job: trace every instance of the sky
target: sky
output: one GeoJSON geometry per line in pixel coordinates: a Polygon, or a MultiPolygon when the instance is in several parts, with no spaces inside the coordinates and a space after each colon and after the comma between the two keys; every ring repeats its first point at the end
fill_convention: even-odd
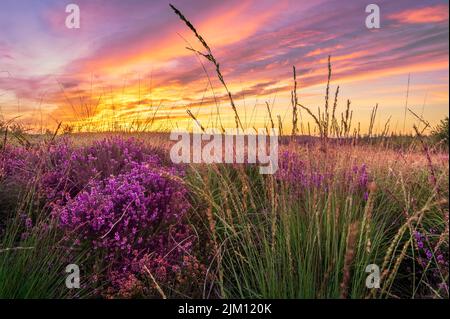
{"type": "MultiPolygon", "coordinates": [[[[449,28],[448,1],[436,0],[381,0],[376,2],[380,9],[380,28],[367,29],[365,21],[368,14],[364,11],[370,1],[353,0],[349,1],[327,0],[307,1],[285,0],[172,0],[173,4],[190,20],[209,45],[220,66],[229,90],[234,98],[239,115],[245,127],[263,127],[269,123],[266,101],[275,120],[279,116],[285,129],[290,130],[292,116],[291,93],[293,86],[292,66],[296,66],[299,102],[315,112],[324,106],[328,68],[327,61],[331,55],[332,71],[330,94],[332,101],[338,85],[337,114],[345,111],[347,100],[351,101],[353,127],[360,123],[362,131],[367,129],[372,108],[379,104],[375,130],[381,132],[389,119],[390,130],[410,132],[417,119],[409,112],[405,115],[405,105],[434,125],[449,114],[449,28]]],[[[2,0],[0,4],[0,121],[13,119],[34,130],[54,129],[60,121],[82,130],[141,129],[161,130],[192,127],[192,122],[185,110],[190,110],[205,127],[234,127],[234,116],[224,88],[218,80],[212,64],[186,47],[204,52],[202,45],[164,0],[71,0],[2,0]],[[66,28],[66,6],[72,2],[80,7],[80,29],[66,28]]],[[[305,129],[308,122],[313,126],[314,120],[303,111],[299,118],[305,129]]]]}

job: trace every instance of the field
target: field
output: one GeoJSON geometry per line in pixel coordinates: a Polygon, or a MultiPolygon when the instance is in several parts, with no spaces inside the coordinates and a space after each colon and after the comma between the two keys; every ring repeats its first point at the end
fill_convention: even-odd
{"type": "Polygon", "coordinates": [[[272,298],[448,298],[448,152],[430,149],[424,154],[420,143],[408,150],[364,143],[329,143],[326,147],[319,141],[304,142],[286,141],[279,148],[280,169],[273,175],[260,175],[256,166],[248,164],[172,165],[168,156],[168,146],[163,147],[164,135],[88,134],[48,137],[25,147],[12,142],[3,146],[1,152],[0,181],[1,213],[0,296],[10,298],[58,297],[93,297],[272,298]],[[67,290],[65,266],[76,263],[81,268],[81,289],[67,290]],[[376,264],[380,272],[380,288],[368,289],[366,266],[376,264]]]}
{"type": "MultiPolygon", "coordinates": [[[[273,117],[267,102],[267,130],[278,128],[278,170],[273,174],[261,175],[257,163],[192,163],[174,164],[169,154],[174,143],[167,132],[78,132],[60,123],[55,131],[44,134],[30,134],[12,121],[0,123],[0,298],[309,298],[449,298],[449,179],[448,118],[438,127],[433,127],[422,117],[409,110],[414,117],[414,135],[400,135],[389,130],[389,119],[382,131],[374,131],[377,105],[372,111],[368,133],[353,124],[349,101],[341,114],[337,113],[338,87],[335,94],[330,92],[331,63],[328,57],[328,78],[324,105],[317,113],[301,103],[297,95],[297,73],[293,68],[292,114],[292,131],[283,131],[282,119],[273,117]],[[306,129],[298,117],[300,111],[314,124],[306,129]]],[[[238,131],[252,126],[243,122],[217,62],[207,43],[182,13],[173,7],[175,13],[201,43],[203,52],[190,49],[214,68],[238,131]]],[[[195,115],[187,110],[193,121],[199,123],[195,115]]]]}

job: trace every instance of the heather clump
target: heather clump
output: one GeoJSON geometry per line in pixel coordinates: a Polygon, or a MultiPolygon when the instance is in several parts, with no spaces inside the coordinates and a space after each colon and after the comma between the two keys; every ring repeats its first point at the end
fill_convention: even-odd
{"type": "Polygon", "coordinates": [[[329,164],[334,162],[329,159],[324,159],[318,158],[313,163],[308,156],[303,156],[300,152],[293,150],[285,150],[280,154],[279,165],[279,169],[276,174],[277,179],[287,185],[288,189],[296,196],[310,192],[312,190],[327,192],[334,188],[335,191],[350,193],[367,200],[369,192],[368,187],[370,180],[370,175],[367,165],[363,163],[350,165],[350,162],[340,168],[329,164]],[[321,165],[322,160],[326,165],[321,165]]]}
{"type": "Polygon", "coordinates": [[[0,181],[13,181],[24,186],[36,180],[37,166],[39,159],[40,146],[29,147],[27,148],[22,146],[8,145],[0,151],[0,181]]]}
{"type": "Polygon", "coordinates": [[[34,162],[36,150],[34,149],[28,149],[18,146],[8,145],[0,151],[0,229],[3,228],[7,218],[11,217],[12,213],[16,210],[21,195],[26,192],[26,189],[37,179],[32,163],[34,162]]]}
{"type": "Polygon", "coordinates": [[[18,215],[16,245],[28,239],[31,232],[37,227],[48,227],[56,222],[56,245],[69,248],[69,261],[83,255],[84,288],[92,294],[110,298],[138,296],[169,296],[179,294],[199,295],[206,276],[206,270],[198,250],[197,236],[187,219],[187,213],[191,208],[186,187],[183,182],[184,173],[182,168],[173,166],[160,159],[160,151],[138,140],[118,137],[111,137],[84,145],[76,145],[68,138],[64,137],[45,143],[41,143],[28,147],[8,145],[0,154],[0,212],[6,216],[0,219],[0,230],[7,220],[6,213],[10,215],[16,211],[18,215]],[[22,196],[30,209],[17,204],[22,196]],[[40,210],[39,214],[34,213],[35,208],[40,210]]]}
{"type": "Polygon", "coordinates": [[[160,161],[158,156],[154,155],[152,149],[148,149],[139,141],[132,139],[125,139],[114,137],[94,142],[92,145],[84,147],[74,147],[68,140],[63,140],[51,146],[48,152],[47,159],[45,166],[45,172],[42,177],[40,186],[48,201],[53,204],[62,205],[69,199],[75,197],[92,179],[101,180],[130,170],[132,166],[138,163],[146,163],[146,165],[154,167],[159,165],[160,161]]]}
{"type": "Polygon", "coordinates": [[[300,154],[294,151],[286,150],[281,153],[279,161],[279,169],[277,172],[277,178],[281,181],[285,182],[296,191],[296,193],[309,190],[311,188],[321,189],[324,188],[331,183],[333,176],[331,172],[326,172],[311,165],[306,160],[302,158],[300,154]]]}
{"type": "Polygon", "coordinates": [[[185,216],[190,208],[187,198],[187,191],[179,179],[179,172],[173,168],[154,168],[145,163],[130,163],[128,171],[109,177],[104,180],[91,180],[88,187],[67,201],[66,205],[55,209],[54,214],[58,215],[60,226],[66,234],[65,239],[75,247],[88,250],[95,269],[103,269],[100,274],[95,274],[95,278],[108,287],[102,294],[109,296],[126,296],[130,294],[151,294],[156,292],[150,288],[173,282],[172,288],[181,285],[187,261],[197,262],[197,267],[190,273],[191,277],[200,276],[204,269],[195,258],[194,246],[196,238],[186,221],[185,216]]]}

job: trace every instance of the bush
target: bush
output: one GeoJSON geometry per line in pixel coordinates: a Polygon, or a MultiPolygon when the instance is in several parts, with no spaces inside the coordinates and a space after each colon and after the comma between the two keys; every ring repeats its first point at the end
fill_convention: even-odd
{"type": "Polygon", "coordinates": [[[445,119],[441,120],[441,121],[434,130],[432,134],[433,136],[437,141],[438,142],[443,141],[443,142],[448,144],[449,142],[449,119],[447,116],[445,119]]]}
{"type": "Polygon", "coordinates": [[[91,146],[78,148],[72,146],[68,139],[64,139],[49,148],[48,153],[41,156],[47,158],[44,169],[44,173],[41,182],[41,187],[43,192],[46,196],[48,201],[63,205],[67,198],[74,198],[92,179],[101,180],[120,173],[128,171],[133,163],[146,163],[151,166],[155,166],[159,165],[159,158],[143,147],[142,144],[132,139],[109,138],[93,143],[91,146]]]}

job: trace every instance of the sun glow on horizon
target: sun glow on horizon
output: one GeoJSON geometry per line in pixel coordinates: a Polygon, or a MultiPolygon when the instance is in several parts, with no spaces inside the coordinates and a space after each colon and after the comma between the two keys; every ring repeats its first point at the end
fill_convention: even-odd
{"type": "MultiPolygon", "coordinates": [[[[275,120],[281,119],[285,133],[290,132],[292,124],[291,92],[293,88],[292,65],[296,65],[299,101],[314,111],[324,106],[328,55],[332,57],[332,77],[329,103],[333,103],[336,87],[340,87],[337,110],[338,117],[344,111],[349,99],[354,112],[353,125],[359,123],[364,133],[368,128],[371,110],[377,103],[380,107],[375,129],[381,131],[389,118],[392,131],[402,132],[405,107],[409,107],[433,124],[448,116],[449,65],[448,24],[448,4],[444,1],[401,1],[397,3],[379,1],[384,13],[380,30],[368,30],[364,25],[364,2],[359,0],[345,8],[336,1],[321,1],[314,4],[300,4],[294,1],[232,1],[212,4],[199,0],[189,8],[181,2],[175,4],[193,23],[209,44],[218,61],[241,118],[247,127],[263,127],[268,125],[267,102],[275,120]]],[[[83,0],[78,0],[83,20],[80,30],[66,30],[63,24],[66,14],[63,6],[51,0],[35,3],[29,7],[7,0],[0,15],[0,27],[9,24],[10,33],[0,32],[0,119],[15,119],[32,130],[55,129],[60,121],[81,131],[130,130],[166,130],[193,125],[187,109],[206,127],[234,127],[234,115],[226,92],[216,75],[214,67],[206,59],[185,48],[189,46],[202,51],[201,44],[170,9],[166,1],[156,1],[151,3],[110,1],[102,6],[83,0]],[[20,18],[23,27],[13,22],[20,18]]],[[[308,121],[312,127],[315,121],[302,110],[300,120],[306,128],[308,121]]],[[[408,112],[406,133],[410,133],[417,120],[408,112]]]]}

